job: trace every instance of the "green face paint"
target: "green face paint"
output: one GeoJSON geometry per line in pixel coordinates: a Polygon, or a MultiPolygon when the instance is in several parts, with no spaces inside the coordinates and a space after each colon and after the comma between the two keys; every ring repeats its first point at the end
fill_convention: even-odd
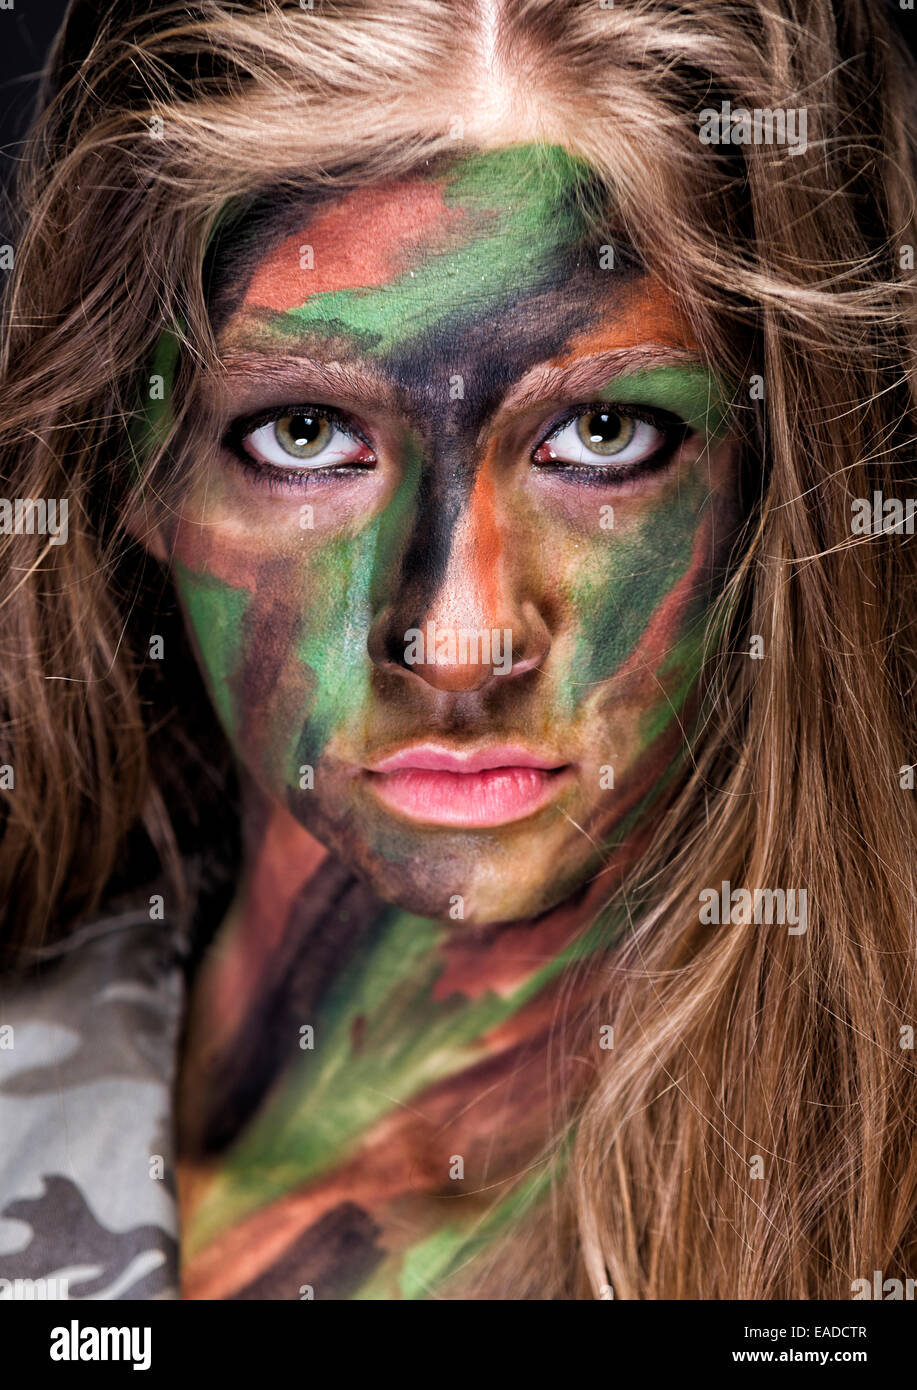
{"type": "Polygon", "coordinates": [[[130,435],[133,477],[139,482],[143,475],[143,462],[165,445],[173,424],[172,391],[179,356],[180,340],[178,333],[171,329],[165,329],[158,339],[144,393],[144,402],[131,423],[130,435]]]}
{"type": "Polygon", "coordinates": [[[176,562],[174,576],[183,594],[187,619],[194,634],[216,709],[231,740],[238,732],[234,725],[234,704],[231,694],[231,682],[238,665],[243,637],[243,621],[251,600],[247,591],[231,588],[215,577],[197,573],[176,562]]]}
{"type": "Polygon", "coordinates": [[[403,350],[407,339],[420,337],[453,316],[466,316],[483,302],[494,303],[516,294],[520,285],[555,287],[561,251],[574,246],[586,228],[578,200],[588,180],[586,167],[562,150],[547,149],[533,168],[530,151],[510,148],[458,163],[441,181],[442,225],[433,248],[422,249],[400,275],[374,289],[362,287],[312,295],[303,306],[291,309],[271,319],[271,331],[296,340],[344,335],[369,357],[385,357],[403,350]]]}
{"type": "Polygon", "coordinates": [[[701,366],[673,366],[632,372],[612,382],[598,392],[598,398],[608,402],[655,406],[679,416],[694,431],[700,432],[713,442],[723,437],[729,426],[731,409],[728,395],[714,374],[701,366]]]}

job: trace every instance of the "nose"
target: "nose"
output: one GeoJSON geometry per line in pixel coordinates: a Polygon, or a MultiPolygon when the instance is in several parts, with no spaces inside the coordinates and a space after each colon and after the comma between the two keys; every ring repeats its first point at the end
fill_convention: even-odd
{"type": "Polygon", "coordinates": [[[521,555],[513,554],[509,518],[500,510],[491,479],[479,474],[467,499],[441,495],[428,498],[428,505],[418,509],[413,535],[404,555],[397,591],[373,624],[369,639],[369,654],[379,669],[396,670],[439,692],[465,693],[481,691],[495,682],[519,676],[543,664],[550,648],[550,632],[535,602],[526,596],[521,555]]]}

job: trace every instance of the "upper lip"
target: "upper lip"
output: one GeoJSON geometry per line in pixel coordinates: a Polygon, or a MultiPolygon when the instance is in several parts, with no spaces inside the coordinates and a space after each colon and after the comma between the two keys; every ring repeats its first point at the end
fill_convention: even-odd
{"type": "Polygon", "coordinates": [[[404,770],[439,771],[470,774],[503,767],[523,767],[547,770],[555,770],[568,765],[564,760],[542,756],[516,745],[497,745],[471,750],[458,750],[439,745],[425,743],[408,746],[372,764],[367,770],[377,773],[387,773],[404,770]]]}

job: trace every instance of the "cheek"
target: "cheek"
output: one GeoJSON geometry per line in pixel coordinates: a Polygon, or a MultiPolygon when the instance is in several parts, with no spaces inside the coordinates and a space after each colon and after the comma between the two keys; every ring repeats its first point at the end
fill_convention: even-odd
{"type": "Polygon", "coordinates": [[[298,586],[301,597],[301,620],[287,666],[291,683],[286,699],[275,706],[275,722],[285,729],[296,729],[295,766],[318,762],[334,733],[353,728],[365,713],[370,699],[370,666],[367,650],[367,636],[371,624],[374,563],[378,544],[377,525],[357,536],[316,546],[298,586]],[[306,709],[297,704],[297,686],[305,676],[311,693],[306,709]]]}
{"type": "Polygon", "coordinates": [[[218,508],[210,508],[205,525],[178,524],[174,538],[174,579],[219,716],[241,760],[273,785],[298,785],[301,766],[317,762],[334,731],[358,718],[367,698],[369,675],[366,649],[373,564],[377,546],[375,527],[347,536],[301,530],[293,517],[294,509],[276,508],[274,527],[240,526],[235,513],[222,518],[218,508]]]}
{"type": "Polygon", "coordinates": [[[580,501],[577,526],[555,523],[547,528],[551,539],[544,559],[562,597],[560,602],[561,620],[554,650],[558,709],[571,717],[580,717],[586,707],[609,704],[619,709],[639,694],[637,708],[667,701],[672,697],[662,676],[673,657],[685,658],[688,645],[694,650],[706,599],[710,562],[711,508],[704,505],[710,494],[693,475],[672,480],[649,497],[615,495],[595,490],[595,501],[580,501]]]}

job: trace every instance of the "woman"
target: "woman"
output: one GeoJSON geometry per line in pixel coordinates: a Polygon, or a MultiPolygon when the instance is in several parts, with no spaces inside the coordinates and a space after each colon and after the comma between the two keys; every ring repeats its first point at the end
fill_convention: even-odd
{"type": "Polygon", "coordinates": [[[484,0],[459,12],[438,0],[329,7],[231,3],[70,9],[21,181],[22,224],[7,305],[3,458],[8,498],[57,500],[68,529],[7,527],[3,883],[10,970],[3,983],[5,1156],[0,1178],[9,1278],[72,1274],[71,1296],[176,1296],[191,1298],[842,1298],[875,1269],[903,1279],[917,1262],[914,1051],[913,546],[880,518],[910,495],[914,420],[914,73],[892,10],[858,0],[624,1],[484,0]]]}

